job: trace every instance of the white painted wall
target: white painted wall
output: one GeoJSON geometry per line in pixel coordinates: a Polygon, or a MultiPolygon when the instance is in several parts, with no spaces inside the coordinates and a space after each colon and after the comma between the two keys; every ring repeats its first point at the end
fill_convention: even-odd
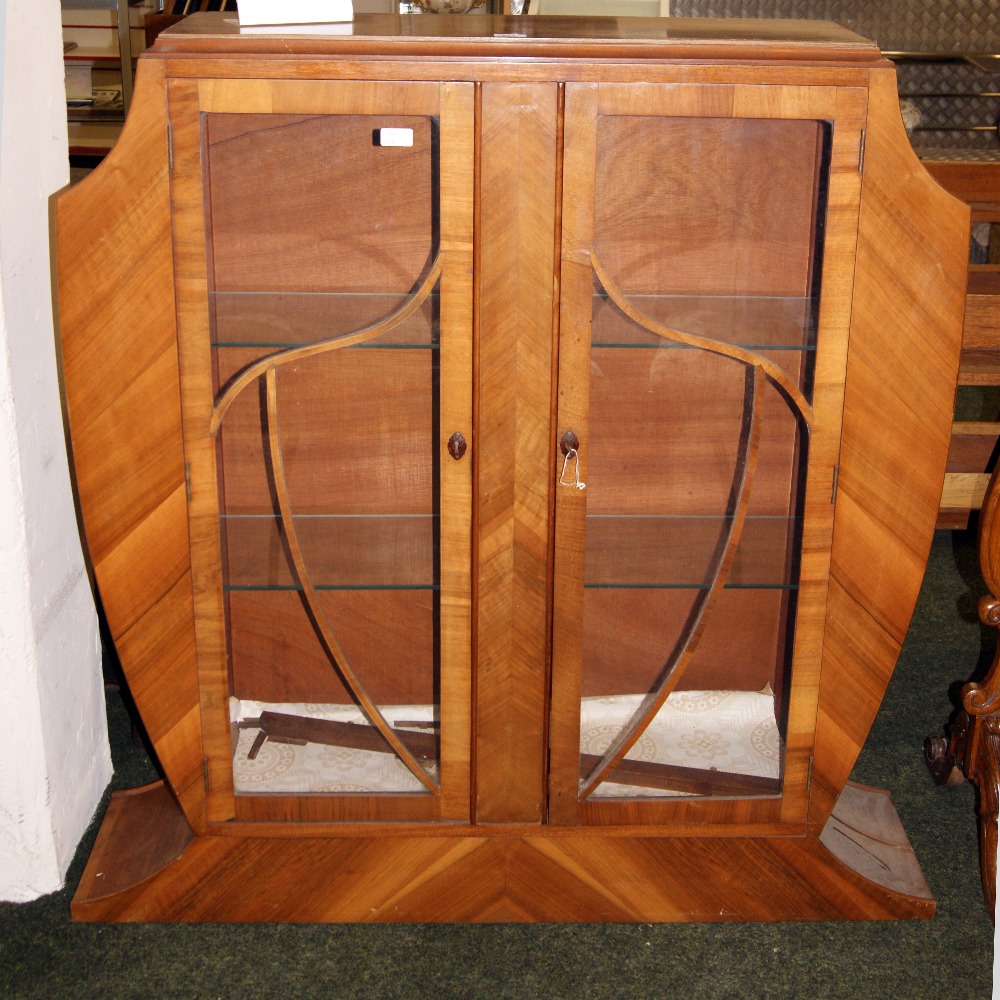
{"type": "Polygon", "coordinates": [[[100,667],[100,650],[93,598],[83,562],[68,473],[53,331],[49,237],[49,197],[69,180],[59,0],[0,0],[0,703],[4,725],[4,758],[0,771],[0,899],[24,901],[60,888],[76,847],[91,818],[111,775],[100,667]]]}

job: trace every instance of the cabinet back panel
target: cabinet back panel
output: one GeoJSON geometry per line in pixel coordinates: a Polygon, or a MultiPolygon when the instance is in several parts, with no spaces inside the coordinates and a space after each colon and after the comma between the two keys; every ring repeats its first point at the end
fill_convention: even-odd
{"type": "MultiPolygon", "coordinates": [[[[363,681],[377,705],[434,704],[436,692],[434,616],[437,596],[431,591],[340,591],[321,594],[322,608],[347,657],[363,681]]],[[[234,696],[260,701],[353,704],[320,643],[298,593],[291,591],[242,591],[229,594],[230,638],[234,696]]]]}
{"type": "Polygon", "coordinates": [[[428,263],[438,236],[435,197],[437,161],[436,122],[426,117],[395,116],[207,114],[205,138],[208,156],[209,233],[214,264],[214,289],[225,291],[290,291],[371,290],[404,292],[412,288],[428,263]],[[377,146],[373,130],[387,127],[413,129],[412,147],[377,146]]]}
{"type": "MultiPolygon", "coordinates": [[[[692,602],[693,591],[668,589],[626,590],[587,589],[584,599],[583,662],[583,697],[647,692],[652,689],[669,655],[671,639],[680,634],[692,602]]],[[[676,689],[681,690],[737,690],[758,691],[768,684],[775,690],[785,669],[786,653],[779,645],[789,592],[777,589],[759,590],[724,590],[715,608],[713,619],[723,627],[708,628],[676,689]]]]}
{"type": "Polygon", "coordinates": [[[809,292],[821,135],[820,123],[808,120],[647,118],[636,116],[602,116],[598,123],[596,247],[610,273],[627,293],[802,296],[809,292]]]}
{"type": "MultiPolygon", "coordinates": [[[[435,445],[435,358],[430,350],[350,348],[282,366],[278,373],[278,416],[286,478],[295,514],[422,514],[432,512],[435,445]]],[[[260,393],[252,387],[243,391],[226,413],[221,430],[225,508],[228,513],[268,513],[274,509],[264,448],[264,418],[260,393]]],[[[256,353],[240,349],[220,349],[225,373],[239,369],[256,353]]]]}
{"type": "MultiPolygon", "coordinates": [[[[591,408],[586,477],[588,514],[722,514],[726,510],[733,479],[744,409],[744,365],[704,351],[666,346],[658,349],[595,349],[591,355],[591,408]]],[[[752,514],[786,515],[789,511],[796,456],[797,421],[775,388],[767,387],[762,415],[763,431],[750,508],[752,514]]],[[[800,351],[760,352],[782,364],[796,378],[802,361],[800,351]]]]}

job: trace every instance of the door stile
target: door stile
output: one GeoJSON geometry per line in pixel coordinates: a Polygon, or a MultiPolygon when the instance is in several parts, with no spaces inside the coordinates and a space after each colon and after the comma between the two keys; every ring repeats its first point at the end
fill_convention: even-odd
{"type": "Polygon", "coordinates": [[[215,437],[208,433],[213,409],[212,361],[208,331],[210,327],[205,219],[207,206],[204,197],[199,83],[172,80],[168,82],[168,107],[172,124],[173,164],[171,175],[172,216],[177,294],[178,344],[185,456],[188,481],[188,508],[203,749],[209,823],[230,820],[235,816],[228,702],[228,676],[221,548],[218,528],[219,506],[215,437]]]}
{"type": "Polygon", "coordinates": [[[441,314],[440,377],[441,381],[440,448],[441,589],[440,600],[441,656],[441,819],[466,821],[470,818],[472,673],[472,476],[476,446],[472,417],[472,341],[473,231],[475,152],[474,87],[471,83],[446,83],[441,86],[440,140],[441,174],[441,250],[444,261],[441,289],[441,314]],[[448,447],[453,433],[462,434],[469,451],[456,459],[448,447]]]}
{"type": "Polygon", "coordinates": [[[556,84],[490,82],[482,84],[479,211],[481,257],[478,278],[479,367],[478,420],[476,711],[476,821],[480,823],[540,823],[544,817],[545,716],[548,634],[551,406],[554,248],[555,244],[558,89],[556,84]]]}
{"type": "Polygon", "coordinates": [[[858,167],[862,132],[866,125],[867,95],[865,90],[844,88],[833,91],[832,130],[817,351],[813,397],[814,423],[810,437],[800,575],[800,600],[795,623],[796,632],[787,733],[785,793],[782,800],[782,820],[797,824],[806,822],[815,738],[836,501],[836,479],[839,462],[850,325],[854,286],[857,227],[860,207],[861,177],[858,167]]]}
{"type": "Polygon", "coordinates": [[[582,679],[586,489],[578,487],[587,482],[587,426],[589,407],[590,305],[593,289],[591,253],[594,237],[594,211],[597,146],[598,85],[575,85],[566,87],[564,121],[562,227],[558,367],[557,448],[550,475],[555,491],[555,527],[550,728],[549,819],[553,824],[573,825],[578,822],[580,719],[579,704],[582,679]],[[565,438],[567,445],[565,453],[560,444],[565,438]],[[576,446],[567,436],[575,434],[576,446]]]}

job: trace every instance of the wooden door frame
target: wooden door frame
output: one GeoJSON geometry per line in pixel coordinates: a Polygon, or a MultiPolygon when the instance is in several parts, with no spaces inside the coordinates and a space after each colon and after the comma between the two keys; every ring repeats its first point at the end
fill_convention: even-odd
{"type": "Polygon", "coordinates": [[[706,799],[578,802],[576,791],[578,781],[575,749],[579,744],[579,701],[581,688],[583,564],[587,491],[558,487],[556,493],[556,589],[553,614],[552,755],[550,778],[550,817],[555,823],[719,825],[757,831],[765,826],[802,831],[807,812],[834,517],[834,494],[850,325],[856,231],[861,193],[860,152],[867,111],[867,93],[858,87],[795,87],[746,84],[650,84],[568,84],[562,254],[558,435],[572,429],[580,439],[580,478],[586,483],[590,318],[584,303],[589,302],[593,282],[591,260],[597,120],[601,114],[629,114],[724,118],[804,119],[829,122],[832,128],[819,321],[805,503],[805,516],[782,793],[780,797],[726,800],[706,799]]]}
{"type": "Polygon", "coordinates": [[[467,83],[200,79],[167,81],[167,93],[173,152],[171,178],[180,378],[183,419],[200,703],[209,821],[289,819],[328,821],[469,819],[471,708],[471,531],[472,455],[457,461],[449,454],[448,439],[456,430],[472,441],[472,284],[473,86],[467,83]],[[234,794],[221,548],[218,533],[218,491],[209,321],[202,115],[216,113],[353,114],[418,114],[440,118],[440,204],[441,306],[439,445],[441,690],[440,791],[432,795],[244,796],[234,794]]]}

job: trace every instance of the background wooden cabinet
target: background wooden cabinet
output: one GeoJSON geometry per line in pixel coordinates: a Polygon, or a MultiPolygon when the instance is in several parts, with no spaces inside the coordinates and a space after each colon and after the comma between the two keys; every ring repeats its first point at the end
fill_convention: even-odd
{"type": "Polygon", "coordinates": [[[759,919],[927,916],[934,906],[886,796],[844,784],[887,684],[916,597],[944,474],[961,325],[966,217],[914,161],[897,115],[893,72],[873,46],[831,25],[637,21],[621,31],[587,19],[359,17],[352,37],[241,36],[226,20],[189,17],[144,57],[130,126],[109,164],[59,201],[59,265],[67,394],[80,493],[95,570],[128,679],[164,769],[165,783],[114,801],[74,910],[89,919],[759,919]],[[122,243],[111,274],[144,255],[147,278],[137,290],[94,277],[78,232],[122,243]],[[92,205],[142,175],[125,219],[94,219],[92,205]],[[722,755],[737,716],[749,718],[746,748],[722,755]],[[135,860],[96,880],[126,837],[135,860]]]}

